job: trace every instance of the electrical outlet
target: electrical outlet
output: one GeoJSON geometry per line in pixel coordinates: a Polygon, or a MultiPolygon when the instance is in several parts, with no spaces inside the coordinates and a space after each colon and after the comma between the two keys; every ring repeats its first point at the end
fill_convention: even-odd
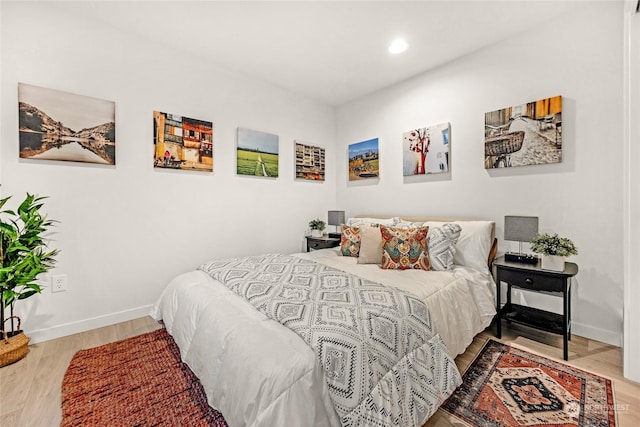
{"type": "Polygon", "coordinates": [[[52,275],[51,278],[51,288],[52,292],[59,292],[68,290],[68,284],[67,275],[62,274],[60,275],[52,275]]]}

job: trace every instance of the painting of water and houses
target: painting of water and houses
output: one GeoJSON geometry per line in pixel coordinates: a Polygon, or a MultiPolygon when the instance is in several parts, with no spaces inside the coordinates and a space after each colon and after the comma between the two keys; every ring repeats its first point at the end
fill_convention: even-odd
{"type": "Polygon", "coordinates": [[[278,135],[253,130],[244,128],[238,128],[237,143],[237,175],[244,175],[277,178],[279,173],[279,139],[278,135]]]}
{"type": "Polygon", "coordinates": [[[556,96],[485,113],[485,169],[501,168],[562,162],[562,96],[556,96]]]}
{"type": "Polygon", "coordinates": [[[348,146],[349,169],[349,181],[360,180],[374,178],[379,178],[379,142],[378,138],[372,139],[352,144],[348,146]]]}
{"type": "Polygon", "coordinates": [[[180,115],[154,111],[154,167],[161,168],[213,172],[213,127],[212,122],[186,117],[180,115]]]}
{"type": "Polygon", "coordinates": [[[438,173],[444,173],[449,171],[450,123],[442,123],[427,127],[414,129],[407,132],[403,133],[403,176],[420,175],[438,173]]]}
{"type": "Polygon", "coordinates": [[[70,161],[114,165],[116,161],[115,154],[116,147],[115,132],[115,102],[26,84],[18,83],[19,114],[19,157],[29,159],[70,161]]]}

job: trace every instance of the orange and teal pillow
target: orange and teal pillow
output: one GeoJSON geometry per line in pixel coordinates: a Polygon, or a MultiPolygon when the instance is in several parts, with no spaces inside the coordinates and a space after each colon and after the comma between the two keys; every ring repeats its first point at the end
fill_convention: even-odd
{"type": "Polygon", "coordinates": [[[341,244],[340,242],[341,254],[344,256],[358,257],[361,242],[360,231],[359,227],[343,225],[342,223],[341,228],[341,244]]]}
{"type": "Polygon", "coordinates": [[[403,229],[381,225],[382,247],[382,259],[381,268],[386,269],[401,269],[399,270],[412,269],[431,270],[429,257],[427,250],[427,239],[429,227],[422,227],[407,229],[403,229]]]}

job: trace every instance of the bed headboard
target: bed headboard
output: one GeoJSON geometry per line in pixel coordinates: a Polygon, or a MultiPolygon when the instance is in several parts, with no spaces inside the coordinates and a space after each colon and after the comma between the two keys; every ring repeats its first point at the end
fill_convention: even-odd
{"type": "MultiPolygon", "coordinates": [[[[432,217],[410,216],[396,215],[388,216],[361,214],[363,215],[356,215],[355,217],[365,218],[363,217],[385,219],[393,217],[399,217],[405,221],[414,222],[420,222],[435,221],[440,222],[459,221],[461,222],[479,220],[479,219],[462,218],[440,217],[432,217]]],[[[495,222],[493,222],[491,232],[491,248],[487,262],[487,264],[490,269],[497,252],[497,248],[498,242],[495,236],[495,222]]]]}

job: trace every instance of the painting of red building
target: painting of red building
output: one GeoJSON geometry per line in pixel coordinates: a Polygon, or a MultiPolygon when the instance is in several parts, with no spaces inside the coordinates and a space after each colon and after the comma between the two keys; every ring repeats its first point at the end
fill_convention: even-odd
{"type": "Polygon", "coordinates": [[[154,111],[154,166],[160,168],[180,169],[185,170],[213,171],[213,129],[212,122],[205,121],[162,112],[154,111]]]}

